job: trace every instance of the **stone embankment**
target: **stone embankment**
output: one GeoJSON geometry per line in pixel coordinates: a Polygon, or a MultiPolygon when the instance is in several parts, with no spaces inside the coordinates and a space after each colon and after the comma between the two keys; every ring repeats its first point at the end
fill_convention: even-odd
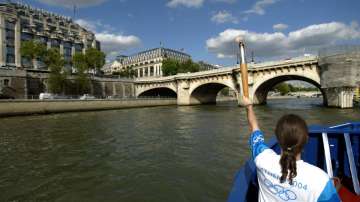
{"type": "Polygon", "coordinates": [[[12,100],[0,101],[0,117],[9,116],[25,115],[42,114],[56,113],[69,112],[90,111],[103,110],[120,109],[127,108],[150,107],[159,106],[176,105],[177,102],[176,99],[131,99],[127,100],[126,99],[122,100],[12,100]]]}

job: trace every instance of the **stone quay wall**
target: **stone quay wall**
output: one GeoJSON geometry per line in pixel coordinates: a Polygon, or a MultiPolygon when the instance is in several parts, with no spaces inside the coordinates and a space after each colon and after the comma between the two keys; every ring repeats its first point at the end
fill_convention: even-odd
{"type": "MultiPolygon", "coordinates": [[[[10,68],[0,68],[0,99],[2,95],[9,98],[20,99],[37,99],[40,93],[47,92],[47,80],[49,76],[48,71],[34,70],[30,70],[10,68]]],[[[125,98],[134,97],[135,95],[134,81],[129,79],[110,78],[96,77],[90,77],[90,91],[89,93],[99,98],[101,97],[104,98],[110,96],[115,96],[118,98],[125,98]]],[[[69,86],[65,86],[64,94],[70,96],[77,95],[76,88],[73,84],[69,86]]],[[[75,77],[70,75],[68,78],[69,84],[74,83],[75,77]]]]}
{"type": "Polygon", "coordinates": [[[128,108],[149,107],[161,106],[176,105],[177,103],[176,99],[134,99],[112,100],[97,100],[92,100],[28,100],[6,100],[0,101],[0,117],[24,115],[43,114],[55,113],[87,111],[108,110],[128,108]]]}

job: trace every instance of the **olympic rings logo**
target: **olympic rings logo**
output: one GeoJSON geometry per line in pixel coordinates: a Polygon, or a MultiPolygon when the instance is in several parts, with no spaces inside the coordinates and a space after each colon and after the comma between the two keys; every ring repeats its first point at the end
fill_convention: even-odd
{"type": "Polygon", "coordinates": [[[269,180],[265,178],[263,181],[266,186],[268,189],[272,194],[277,196],[284,201],[296,200],[297,199],[297,195],[294,192],[279,185],[275,185],[269,180]]]}
{"type": "Polygon", "coordinates": [[[254,145],[259,142],[263,142],[264,140],[264,138],[260,135],[256,136],[253,138],[253,145],[254,145]]]}

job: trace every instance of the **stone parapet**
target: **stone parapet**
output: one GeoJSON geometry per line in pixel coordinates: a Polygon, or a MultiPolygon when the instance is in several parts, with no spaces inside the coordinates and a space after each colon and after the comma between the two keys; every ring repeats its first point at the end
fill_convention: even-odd
{"type": "Polygon", "coordinates": [[[47,114],[51,113],[72,112],[87,111],[104,110],[108,110],[128,108],[147,107],[161,106],[174,105],[177,103],[176,99],[126,99],[124,100],[46,100],[42,101],[36,100],[24,100],[4,101],[0,101],[0,117],[3,116],[29,115],[36,114],[47,114]]]}

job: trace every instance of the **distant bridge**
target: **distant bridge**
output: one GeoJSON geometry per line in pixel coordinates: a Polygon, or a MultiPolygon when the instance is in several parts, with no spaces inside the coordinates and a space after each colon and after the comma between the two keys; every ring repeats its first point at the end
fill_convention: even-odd
{"type": "MultiPolygon", "coordinates": [[[[135,91],[137,97],[146,96],[170,96],[177,97],[177,101],[178,105],[185,105],[208,104],[216,103],[216,99],[217,95],[224,87],[228,87],[236,92],[239,105],[241,101],[242,88],[240,71],[238,67],[234,67],[191,73],[178,74],[174,76],[156,78],[140,79],[135,80],[135,91]]],[[[323,95],[324,105],[333,106],[344,108],[348,107],[352,107],[353,89],[342,88],[337,90],[329,90],[321,87],[320,70],[317,57],[311,56],[279,61],[261,63],[248,65],[249,85],[249,93],[255,104],[265,104],[268,92],[276,85],[284,81],[297,80],[308,82],[319,88],[323,95]]]]}

